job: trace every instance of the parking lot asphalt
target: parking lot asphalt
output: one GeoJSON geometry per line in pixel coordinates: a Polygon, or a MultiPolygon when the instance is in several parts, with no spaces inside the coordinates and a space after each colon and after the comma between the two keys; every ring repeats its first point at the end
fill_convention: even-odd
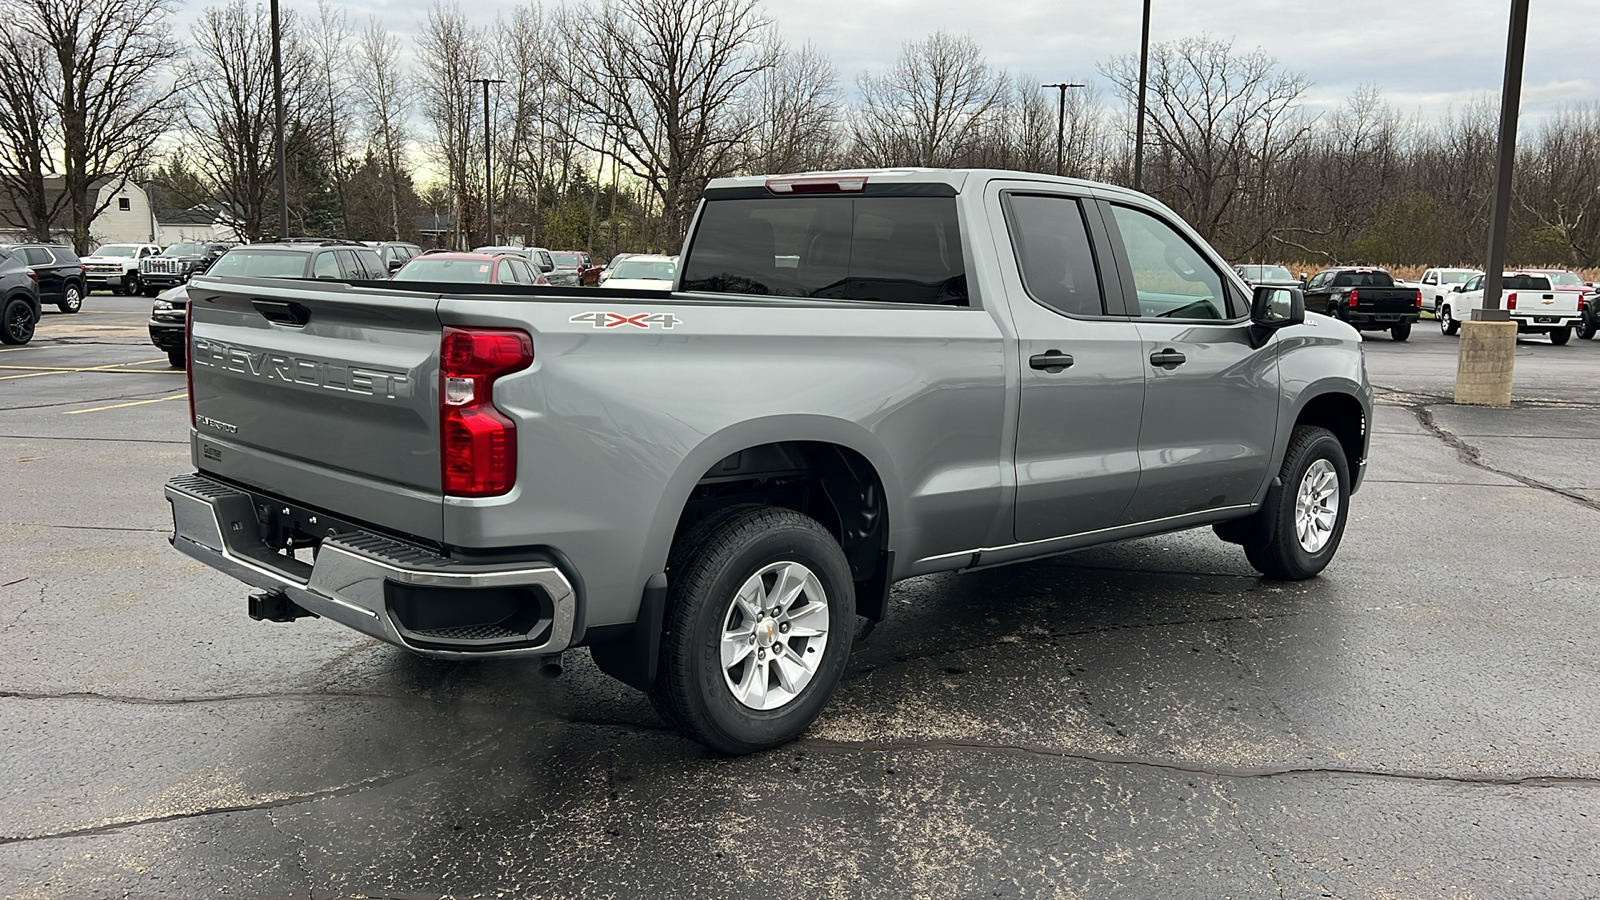
{"type": "Polygon", "coordinates": [[[1237,549],[1203,531],[1139,540],[1043,562],[901,583],[888,618],[859,647],[827,711],[800,742],[739,760],[715,757],[666,728],[641,695],[606,679],[579,650],[558,679],[522,662],[449,663],[418,658],[321,620],[266,625],[246,618],[243,586],[172,551],[161,483],[189,469],[184,379],[143,334],[148,300],[92,294],[79,316],[46,315],[33,345],[0,352],[0,462],[9,477],[0,522],[0,897],[618,897],[652,891],[675,897],[1600,897],[1600,561],[1600,477],[1590,462],[1600,445],[1600,342],[1520,342],[1514,408],[1493,410],[1451,406],[1456,344],[1423,321],[1407,344],[1369,333],[1366,362],[1380,393],[1369,472],[1335,562],[1321,577],[1294,585],[1258,579],[1237,549]]]}

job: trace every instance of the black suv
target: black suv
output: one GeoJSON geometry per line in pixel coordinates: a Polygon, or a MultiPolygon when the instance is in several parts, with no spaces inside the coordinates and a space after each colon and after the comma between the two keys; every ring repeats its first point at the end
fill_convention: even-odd
{"type": "Polygon", "coordinates": [[[168,247],[158,256],[144,258],[139,263],[141,284],[145,295],[152,297],[164,289],[184,283],[192,276],[204,272],[224,253],[229,249],[230,244],[215,242],[179,242],[168,247]]]}
{"type": "Polygon", "coordinates": [[[84,266],[72,248],[65,245],[38,243],[0,244],[0,250],[4,250],[33,271],[37,277],[40,301],[44,303],[53,303],[64,313],[75,313],[80,310],[86,291],[86,274],[84,266]]]}
{"type": "Polygon", "coordinates": [[[37,275],[11,253],[0,248],[0,344],[19,345],[28,343],[33,336],[41,313],[37,275]]]}
{"type": "Polygon", "coordinates": [[[221,256],[207,271],[208,275],[246,277],[313,278],[340,280],[381,280],[390,278],[390,270],[374,249],[355,241],[292,238],[286,241],[251,244],[233,248],[221,256]]]}

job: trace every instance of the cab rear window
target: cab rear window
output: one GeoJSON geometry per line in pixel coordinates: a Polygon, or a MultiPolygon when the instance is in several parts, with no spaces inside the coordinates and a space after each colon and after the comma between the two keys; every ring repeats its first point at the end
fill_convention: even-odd
{"type": "Polygon", "coordinates": [[[683,291],[961,306],[970,305],[954,198],[942,197],[844,197],[820,196],[767,199],[707,200],[683,265],[683,291]]]}

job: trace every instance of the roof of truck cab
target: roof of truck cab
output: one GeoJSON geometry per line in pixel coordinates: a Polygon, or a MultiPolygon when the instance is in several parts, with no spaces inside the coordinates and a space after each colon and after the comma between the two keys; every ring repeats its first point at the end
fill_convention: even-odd
{"type": "Polygon", "coordinates": [[[1029,181],[1074,188],[1081,190],[1092,189],[1148,199],[1148,195],[1119,185],[1031,172],[993,169],[958,169],[907,167],[837,170],[719,178],[711,180],[706,189],[707,194],[730,189],[766,189],[768,181],[773,181],[865,177],[869,186],[944,185],[959,194],[968,183],[981,185],[993,180],[1029,181]]]}

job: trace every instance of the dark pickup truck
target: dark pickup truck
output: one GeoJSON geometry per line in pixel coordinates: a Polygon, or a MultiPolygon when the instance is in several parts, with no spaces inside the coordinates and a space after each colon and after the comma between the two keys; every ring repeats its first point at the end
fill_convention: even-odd
{"type": "Polygon", "coordinates": [[[1366,267],[1338,267],[1320,271],[1308,281],[1304,293],[1307,310],[1321,312],[1345,322],[1359,330],[1388,330],[1395,341],[1407,341],[1413,324],[1419,317],[1421,306],[1421,292],[1413,288],[1396,287],[1390,274],[1383,269],[1366,267]]]}

